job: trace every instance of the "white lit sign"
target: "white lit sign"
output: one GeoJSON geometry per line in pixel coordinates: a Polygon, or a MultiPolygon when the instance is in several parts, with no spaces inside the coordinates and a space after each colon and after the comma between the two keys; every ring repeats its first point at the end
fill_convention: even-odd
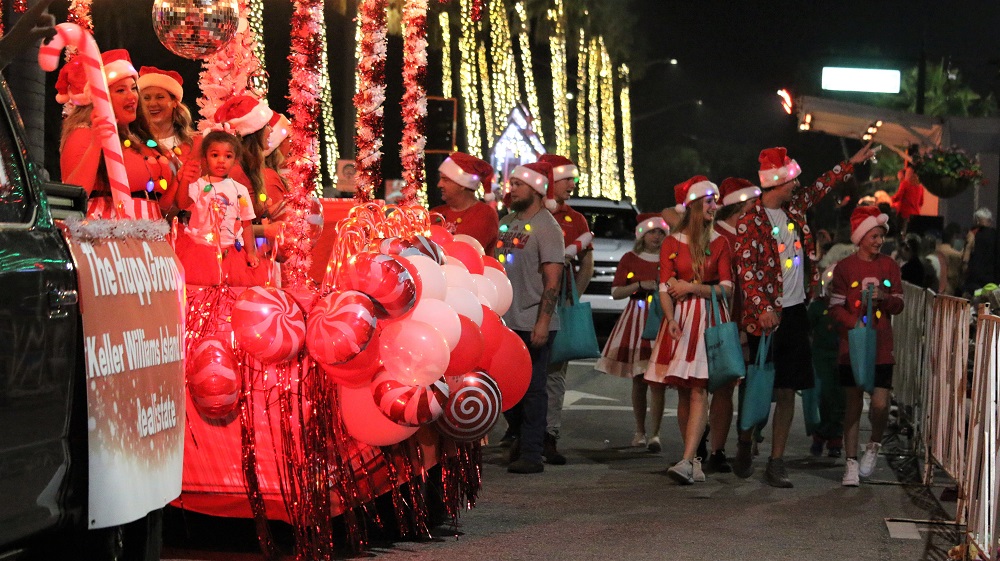
{"type": "Polygon", "coordinates": [[[826,90],[883,93],[899,93],[900,89],[901,73],[897,70],[834,67],[823,67],[822,74],[822,88],[826,90]]]}

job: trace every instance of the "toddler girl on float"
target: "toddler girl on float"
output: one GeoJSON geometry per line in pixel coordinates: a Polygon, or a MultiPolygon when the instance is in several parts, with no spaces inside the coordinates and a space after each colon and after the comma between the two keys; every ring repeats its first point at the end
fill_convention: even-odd
{"type": "Polygon", "coordinates": [[[201,145],[201,156],[207,173],[189,185],[187,190],[179,190],[177,201],[181,210],[190,210],[191,216],[184,235],[178,236],[177,253],[184,265],[188,284],[209,285],[218,284],[224,280],[234,286],[250,286],[262,284],[255,271],[260,263],[250,220],[256,217],[247,187],[229,177],[230,171],[238,160],[241,144],[235,136],[223,131],[212,131],[206,135],[201,145]],[[222,253],[221,279],[218,261],[218,251],[222,253]]]}
{"type": "Polygon", "coordinates": [[[868,478],[875,469],[884,429],[887,425],[894,359],[891,315],[899,314],[904,308],[900,267],[892,258],[879,253],[887,230],[888,217],[875,206],[859,206],[853,212],[851,218],[851,241],[858,246],[858,251],[838,262],[834,270],[830,300],[830,314],[838,329],[840,337],[839,360],[840,383],[845,388],[846,406],[844,417],[844,447],[846,458],[845,472],[842,481],[843,486],[858,486],[862,477],[868,478]],[[847,332],[867,313],[867,307],[862,301],[862,294],[869,286],[873,287],[871,317],[866,318],[870,325],[874,325],[877,340],[874,390],[871,395],[869,414],[871,426],[871,437],[859,462],[857,458],[860,419],[863,402],[863,390],[856,386],[851,367],[847,332]]]}

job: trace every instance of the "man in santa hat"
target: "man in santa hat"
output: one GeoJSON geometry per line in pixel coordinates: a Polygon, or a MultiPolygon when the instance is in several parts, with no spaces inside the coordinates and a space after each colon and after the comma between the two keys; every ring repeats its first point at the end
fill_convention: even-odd
{"type": "MultiPolygon", "coordinates": [[[[569,283],[569,275],[574,275],[578,293],[583,294],[593,276],[594,266],[592,241],[593,237],[586,219],[582,214],[571,208],[566,202],[572,195],[579,179],[579,170],[572,160],[563,156],[551,154],[543,154],[538,161],[552,166],[553,180],[546,194],[545,204],[562,229],[564,241],[564,270],[563,283],[569,283]]],[[[564,465],[567,459],[556,450],[561,426],[561,415],[565,392],[568,361],[549,364],[547,387],[548,407],[544,455],[546,462],[555,465],[564,465]]]]}
{"type": "Polygon", "coordinates": [[[497,245],[498,225],[498,215],[495,209],[478,199],[476,195],[478,188],[482,186],[487,196],[492,196],[491,187],[495,171],[490,164],[483,160],[461,152],[454,152],[439,166],[440,178],[438,184],[444,204],[430,210],[441,214],[445,219],[444,227],[453,234],[466,234],[478,240],[484,248],[486,255],[493,257],[497,245]]]}
{"type": "Polygon", "coordinates": [[[548,360],[553,338],[560,325],[556,307],[564,263],[563,232],[542,201],[552,182],[552,166],[537,162],[516,167],[510,174],[510,213],[502,218],[499,228],[499,243],[497,259],[504,265],[513,289],[513,303],[503,317],[505,324],[523,340],[531,355],[532,369],[528,390],[518,405],[505,413],[510,433],[517,437],[511,446],[509,472],[525,474],[539,473],[544,470],[542,456],[546,432],[547,393],[546,389],[548,360]]]}
{"type": "MultiPolygon", "coordinates": [[[[754,362],[760,336],[773,333],[770,351],[775,367],[774,395],[776,407],[772,424],[772,448],[765,472],[765,482],[774,487],[788,488],[793,486],[787,475],[783,461],[785,448],[794,413],[796,390],[812,388],[814,379],[808,338],[809,328],[806,306],[812,291],[819,281],[818,259],[812,235],[806,220],[806,211],[820,200],[837,184],[849,178],[855,166],[873,157],[870,142],[848,160],[839,164],[814,182],[804,187],[799,184],[800,167],[781,147],[764,149],[759,156],[760,168],[758,173],[762,194],[736,225],[737,237],[734,252],[743,300],[741,326],[748,335],[750,361],[754,362]]],[[[753,474],[751,431],[740,431],[734,472],[743,479],[753,474]]]]}

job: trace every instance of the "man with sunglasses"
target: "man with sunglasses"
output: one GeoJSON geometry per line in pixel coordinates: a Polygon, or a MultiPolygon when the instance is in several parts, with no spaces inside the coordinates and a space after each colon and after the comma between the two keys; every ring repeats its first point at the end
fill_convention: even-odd
{"type": "MultiPolygon", "coordinates": [[[[751,363],[755,361],[760,336],[773,333],[770,351],[775,367],[774,397],[776,404],[772,426],[772,448],[765,472],[765,482],[773,487],[788,488],[793,486],[786,473],[783,457],[794,413],[796,391],[813,387],[814,380],[808,336],[809,328],[806,307],[813,290],[820,282],[814,241],[806,219],[806,211],[821,200],[835,185],[850,178],[855,166],[869,159],[873,154],[870,142],[848,160],[841,163],[814,182],[803,188],[798,179],[801,169],[795,160],[789,158],[784,147],[764,149],[759,155],[761,196],[737,223],[737,240],[734,251],[743,299],[742,329],[747,332],[751,363]]],[[[734,473],[746,479],[753,474],[751,431],[740,431],[734,473]]]]}
{"type": "MultiPolygon", "coordinates": [[[[579,170],[573,161],[561,155],[543,154],[538,161],[551,165],[553,170],[553,184],[546,204],[562,230],[564,239],[564,272],[562,283],[568,287],[569,275],[573,275],[579,293],[583,294],[594,273],[594,265],[592,241],[593,237],[585,217],[567,204],[579,181],[579,170]]],[[[566,384],[567,362],[558,362],[549,364],[547,385],[548,403],[544,456],[546,462],[555,465],[564,465],[567,459],[557,449],[566,384]]]]}

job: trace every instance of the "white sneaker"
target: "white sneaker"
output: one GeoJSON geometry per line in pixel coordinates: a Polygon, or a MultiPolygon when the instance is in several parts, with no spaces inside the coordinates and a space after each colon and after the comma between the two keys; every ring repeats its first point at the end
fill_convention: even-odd
{"type": "Polygon", "coordinates": [[[694,482],[705,482],[706,478],[705,474],[702,468],[701,457],[697,457],[691,461],[692,465],[692,478],[694,482]]]}
{"type": "Polygon", "coordinates": [[[646,437],[645,433],[635,432],[631,444],[632,447],[646,447],[646,437]]]}
{"type": "Polygon", "coordinates": [[[658,435],[649,438],[647,442],[647,448],[649,452],[654,453],[659,453],[662,448],[659,436],[658,435]]]}
{"type": "Polygon", "coordinates": [[[857,460],[852,458],[846,459],[845,471],[842,480],[842,485],[850,487],[858,487],[860,483],[859,474],[859,465],[857,460]]]}
{"type": "Polygon", "coordinates": [[[680,484],[685,485],[689,485],[694,482],[693,475],[693,465],[691,461],[684,459],[668,469],[668,475],[680,484]]]}
{"type": "Polygon", "coordinates": [[[859,462],[859,475],[866,478],[871,476],[875,469],[881,444],[874,442],[869,442],[866,447],[864,452],[859,462]]]}

